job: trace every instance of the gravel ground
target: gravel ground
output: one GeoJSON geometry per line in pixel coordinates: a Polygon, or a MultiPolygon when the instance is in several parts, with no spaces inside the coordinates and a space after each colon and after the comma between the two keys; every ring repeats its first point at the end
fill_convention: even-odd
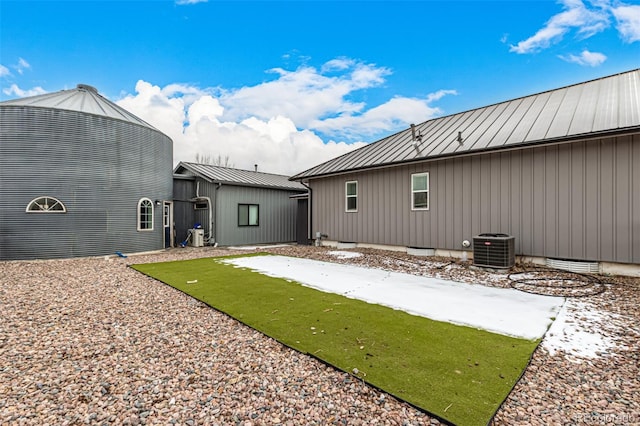
{"type": "MultiPolygon", "coordinates": [[[[171,288],[131,270],[127,264],[233,254],[239,251],[209,248],[187,248],[125,258],[93,258],[47,261],[0,262],[0,424],[38,425],[85,424],[221,424],[253,425],[270,424],[426,425],[439,423],[420,411],[362,383],[358,379],[294,351],[171,288]]],[[[560,350],[551,352],[542,346],[535,351],[530,365],[495,417],[494,425],[603,424],[640,424],[640,309],[640,282],[636,279],[606,277],[601,293],[580,298],[579,309],[600,314],[598,321],[576,312],[575,318],[616,344],[605,352],[586,358],[560,350]]],[[[267,249],[275,253],[365,266],[503,287],[513,284],[506,274],[492,274],[446,258],[419,258],[400,253],[358,249],[362,256],[340,259],[325,248],[291,246],[267,249]]],[[[575,292],[565,285],[557,292],[575,292]]],[[[592,294],[578,288],[576,295],[592,294]]],[[[554,273],[542,270],[552,280],[554,273]]]]}

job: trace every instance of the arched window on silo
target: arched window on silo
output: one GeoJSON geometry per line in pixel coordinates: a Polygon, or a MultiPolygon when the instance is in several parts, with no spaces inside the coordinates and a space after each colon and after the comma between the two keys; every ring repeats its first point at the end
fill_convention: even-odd
{"type": "Polygon", "coordinates": [[[137,229],[140,231],[149,231],[153,230],[153,209],[154,211],[153,203],[150,199],[146,198],[141,198],[138,203],[138,212],[137,229]]]}
{"type": "Polygon", "coordinates": [[[42,196],[34,199],[29,203],[26,209],[26,212],[33,213],[66,213],[66,208],[63,203],[59,200],[53,197],[46,196],[42,196]]]}

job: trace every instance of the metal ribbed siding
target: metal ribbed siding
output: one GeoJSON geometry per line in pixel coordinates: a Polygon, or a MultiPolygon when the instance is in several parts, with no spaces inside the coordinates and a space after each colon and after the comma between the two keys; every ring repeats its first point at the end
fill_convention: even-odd
{"type": "Polygon", "coordinates": [[[640,134],[613,138],[433,161],[310,180],[313,197],[312,231],[326,233],[330,240],[460,250],[462,241],[484,232],[499,232],[515,236],[516,254],[567,259],[640,263],[640,134]],[[410,211],[410,174],[426,171],[430,172],[430,211],[410,211]],[[358,213],[345,213],[345,181],[358,180],[358,213]]]}
{"type": "Polygon", "coordinates": [[[136,252],[161,249],[163,245],[162,208],[157,206],[154,211],[154,230],[150,232],[137,232],[137,206],[139,198],[146,197],[154,200],[170,200],[172,196],[172,142],[167,136],[149,127],[107,117],[74,111],[2,104],[0,111],[0,259],[58,258],[110,254],[117,250],[124,252],[136,252]],[[46,195],[56,197],[65,204],[68,212],[64,214],[37,214],[24,212],[28,203],[34,198],[46,195]]]}
{"type": "Polygon", "coordinates": [[[195,178],[173,177],[173,208],[176,237],[176,244],[183,242],[187,237],[189,229],[193,228],[195,221],[196,223],[194,205],[190,200],[195,196],[195,178]]]}
{"type": "Polygon", "coordinates": [[[292,242],[296,240],[296,200],[288,198],[292,195],[300,192],[261,188],[256,188],[226,185],[222,185],[217,194],[218,199],[216,216],[217,220],[217,241],[222,245],[257,244],[292,242]],[[238,203],[247,204],[259,204],[259,227],[238,227],[238,203]]]}

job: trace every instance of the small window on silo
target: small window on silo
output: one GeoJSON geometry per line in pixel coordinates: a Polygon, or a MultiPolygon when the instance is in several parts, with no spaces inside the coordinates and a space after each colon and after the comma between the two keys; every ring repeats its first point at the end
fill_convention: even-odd
{"type": "Polygon", "coordinates": [[[34,199],[29,203],[26,209],[26,212],[41,213],[66,213],[66,208],[62,202],[54,197],[43,196],[34,199]]]}

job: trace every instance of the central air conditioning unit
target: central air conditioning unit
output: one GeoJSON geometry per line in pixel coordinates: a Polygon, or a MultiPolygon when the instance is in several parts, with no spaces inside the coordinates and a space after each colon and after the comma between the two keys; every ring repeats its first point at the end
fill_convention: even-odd
{"type": "Polygon", "coordinates": [[[510,268],[515,265],[515,237],[499,233],[483,233],[473,237],[473,264],[480,267],[501,268],[510,268]]]}
{"type": "Polygon", "coordinates": [[[191,236],[190,245],[194,247],[203,247],[204,245],[204,229],[196,228],[188,230],[191,234],[191,236]]]}

